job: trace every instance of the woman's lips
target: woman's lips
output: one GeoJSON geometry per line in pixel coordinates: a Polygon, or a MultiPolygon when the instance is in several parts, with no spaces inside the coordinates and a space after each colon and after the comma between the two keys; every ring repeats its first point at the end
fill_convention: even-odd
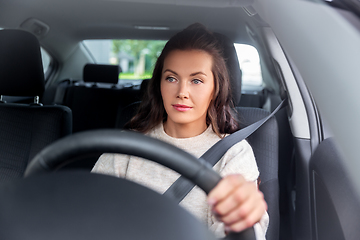
{"type": "Polygon", "coordinates": [[[171,105],[178,111],[183,112],[190,110],[192,107],[190,107],[185,105],[177,104],[173,104],[175,105],[171,105]]]}

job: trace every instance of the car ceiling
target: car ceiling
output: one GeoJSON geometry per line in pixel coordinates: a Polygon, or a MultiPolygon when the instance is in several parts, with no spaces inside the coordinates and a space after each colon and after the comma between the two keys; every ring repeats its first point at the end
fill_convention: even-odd
{"type": "Polygon", "coordinates": [[[24,27],[24,22],[29,19],[35,19],[48,26],[49,30],[45,36],[40,38],[41,44],[57,57],[62,58],[70,53],[78,42],[84,39],[126,39],[130,38],[137,39],[168,39],[175,33],[194,22],[201,22],[213,31],[225,34],[235,42],[251,43],[246,30],[246,24],[251,25],[255,23],[247,14],[242,7],[250,4],[250,0],[231,1],[203,0],[192,1],[188,0],[85,0],[74,1],[66,0],[61,1],[55,0],[12,0],[0,2],[0,27],[7,28],[30,28],[32,27],[24,27]],[[168,27],[170,30],[140,30],[135,26],[168,27]]]}

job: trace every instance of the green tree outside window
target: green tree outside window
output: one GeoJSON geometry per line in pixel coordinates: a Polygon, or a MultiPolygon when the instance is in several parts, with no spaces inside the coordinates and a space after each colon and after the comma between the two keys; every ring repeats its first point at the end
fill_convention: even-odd
{"type": "Polygon", "coordinates": [[[128,62],[126,69],[123,69],[123,73],[119,74],[121,79],[140,79],[151,78],[153,69],[156,61],[167,41],[151,40],[134,40],[128,39],[126,40],[112,40],[112,50],[117,59],[119,63],[124,60],[128,62]]]}

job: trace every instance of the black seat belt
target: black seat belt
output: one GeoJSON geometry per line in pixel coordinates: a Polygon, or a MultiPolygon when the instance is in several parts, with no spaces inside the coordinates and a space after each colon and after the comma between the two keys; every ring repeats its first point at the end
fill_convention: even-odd
{"type": "Polygon", "coordinates": [[[54,99],[54,103],[59,105],[64,104],[64,99],[68,86],[72,85],[72,81],[70,79],[66,79],[59,83],[57,87],[54,99]]]}
{"type": "MultiPolygon", "coordinates": [[[[209,149],[200,157],[213,166],[219,161],[222,157],[232,146],[248,137],[253,133],[272,117],[282,108],[287,104],[287,98],[285,98],[270,115],[252,124],[229,135],[215,144],[209,149]]],[[[195,185],[185,178],[181,176],[167,189],[164,195],[169,197],[180,203],[183,199],[192,189],[195,185]]]]}

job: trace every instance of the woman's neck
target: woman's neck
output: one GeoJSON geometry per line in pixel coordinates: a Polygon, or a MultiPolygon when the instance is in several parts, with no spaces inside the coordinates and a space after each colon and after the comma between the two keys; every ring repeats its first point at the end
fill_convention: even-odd
{"type": "Polygon", "coordinates": [[[172,137],[177,138],[188,138],[197,136],[204,132],[207,128],[208,127],[206,123],[199,125],[198,123],[194,124],[189,123],[185,124],[178,124],[170,121],[166,121],[163,125],[164,125],[164,130],[166,134],[172,137]]]}

